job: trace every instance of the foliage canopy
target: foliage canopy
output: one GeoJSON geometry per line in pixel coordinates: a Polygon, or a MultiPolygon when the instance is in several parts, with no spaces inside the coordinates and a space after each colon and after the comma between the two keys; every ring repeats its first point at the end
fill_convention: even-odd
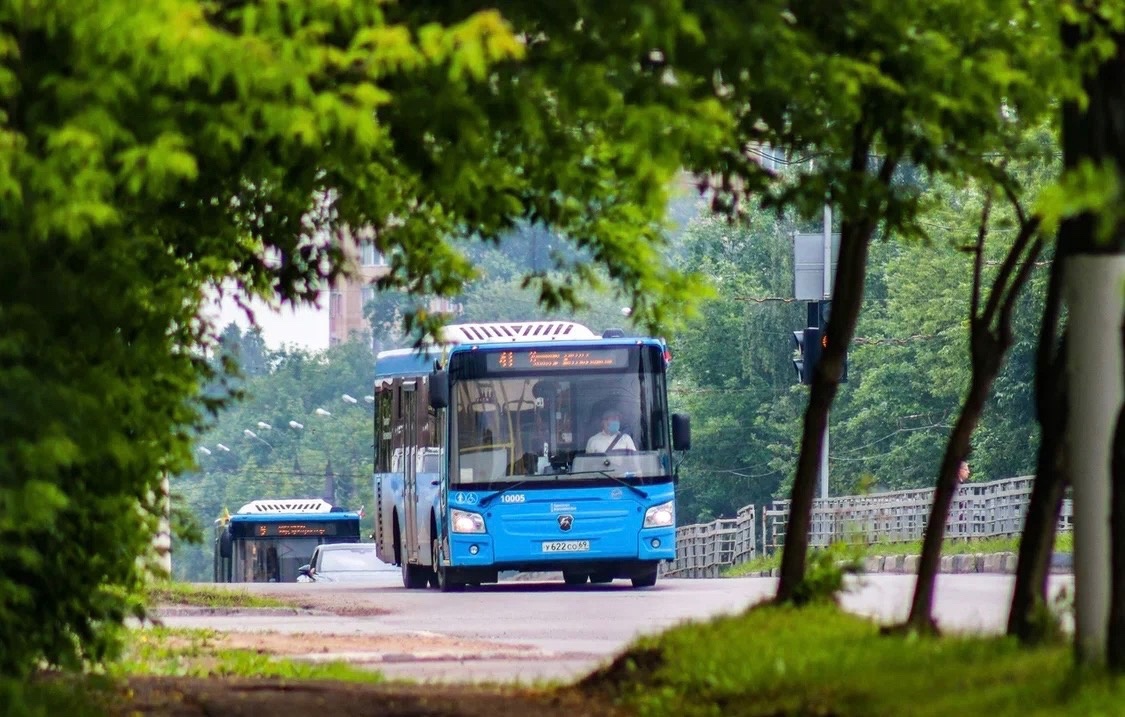
{"type": "MultiPolygon", "coordinates": [[[[70,666],[113,653],[115,632],[147,570],[137,561],[152,536],[160,475],[189,467],[191,431],[223,396],[195,397],[212,372],[203,356],[214,338],[197,317],[208,291],[237,285],[249,295],[308,301],[346,266],[337,240],[344,232],[371,238],[392,261],[393,281],[417,291],[451,295],[472,267],[446,236],[490,236],[521,218],[542,218],[585,244],[634,298],[643,321],[659,319],[667,296],[684,299],[689,282],[664,268],[657,242],[664,188],[678,164],[674,147],[655,157],[642,150],[630,123],[645,113],[619,99],[613,112],[559,102],[544,80],[496,84],[489,67],[525,56],[526,46],[495,11],[471,12],[449,23],[396,24],[380,3],[322,1],[219,3],[179,0],[31,3],[0,1],[0,234],[6,280],[0,287],[0,472],[0,606],[0,673],[22,674],[40,661],[70,666]]],[[[651,124],[641,135],[653,144],[663,131],[651,124]]]]}

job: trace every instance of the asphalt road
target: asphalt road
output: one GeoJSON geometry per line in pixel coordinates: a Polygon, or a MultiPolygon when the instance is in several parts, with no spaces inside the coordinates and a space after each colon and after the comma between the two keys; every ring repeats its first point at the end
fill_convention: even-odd
{"type": "MultiPolygon", "coordinates": [[[[371,666],[389,676],[423,680],[525,682],[546,679],[574,679],[612,658],[639,635],[655,633],[681,622],[739,611],[772,595],[777,581],[767,578],[699,580],[664,579],[653,589],[634,591],[626,580],[603,586],[566,587],[560,582],[507,582],[446,595],[435,591],[412,591],[386,585],[255,584],[236,587],[291,598],[322,609],[292,613],[242,611],[235,614],[201,614],[183,610],[163,616],[168,626],[206,627],[222,631],[290,633],[309,643],[309,659],[340,658],[371,666]],[[378,653],[333,650],[332,641],[341,636],[380,638],[378,653]],[[458,649],[433,649],[433,639],[458,638],[458,649]],[[426,636],[432,643],[424,649],[412,647],[415,636],[426,636]],[[365,608],[386,610],[386,614],[361,616],[365,608]],[[345,616],[328,612],[343,605],[345,616]]],[[[934,614],[945,631],[997,633],[1003,631],[1012,587],[1012,576],[941,574],[938,580],[934,614]]],[[[909,575],[879,575],[856,578],[841,602],[847,609],[888,623],[906,617],[915,580],[909,575]]],[[[1068,576],[1054,576],[1052,588],[1072,590],[1073,580],[1068,576]]]]}

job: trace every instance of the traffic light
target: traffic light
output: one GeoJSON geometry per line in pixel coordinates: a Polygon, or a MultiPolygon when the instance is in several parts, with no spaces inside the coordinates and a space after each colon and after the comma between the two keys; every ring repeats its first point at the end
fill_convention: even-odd
{"type": "MultiPolygon", "coordinates": [[[[827,349],[828,338],[827,327],[832,302],[826,300],[807,303],[808,325],[804,330],[792,332],[798,355],[792,360],[800,383],[807,385],[812,384],[814,372],[823,352],[827,349]]],[[[848,371],[848,357],[845,351],[840,382],[846,382],[848,371]]]]}
{"type": "Polygon", "coordinates": [[[820,357],[823,341],[821,329],[817,327],[808,327],[801,331],[794,331],[792,335],[796,345],[797,357],[792,360],[800,383],[808,385],[812,383],[813,373],[820,357]]]}
{"type": "MultiPolygon", "coordinates": [[[[828,343],[828,337],[826,329],[819,329],[819,348],[816,355],[818,361],[821,354],[827,349],[828,343]]],[[[840,383],[847,382],[848,376],[848,356],[846,351],[845,351],[840,379],[840,383]]],[[[811,382],[811,371],[808,378],[811,382]]]]}

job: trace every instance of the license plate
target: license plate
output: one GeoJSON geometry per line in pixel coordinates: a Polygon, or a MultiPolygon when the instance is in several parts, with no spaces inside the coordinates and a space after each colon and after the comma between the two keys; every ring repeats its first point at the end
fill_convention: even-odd
{"type": "Polygon", "coordinates": [[[588,552],[590,549],[590,541],[586,540],[577,540],[573,541],[551,541],[542,543],[542,552],[547,553],[574,552],[588,552]]]}

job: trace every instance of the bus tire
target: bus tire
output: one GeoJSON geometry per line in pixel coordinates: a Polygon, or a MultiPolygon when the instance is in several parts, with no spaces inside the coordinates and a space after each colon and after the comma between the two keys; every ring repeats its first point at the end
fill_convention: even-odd
{"type": "Polygon", "coordinates": [[[404,587],[408,589],[423,589],[427,587],[428,583],[428,577],[425,570],[421,566],[413,565],[403,562],[401,566],[402,570],[402,578],[404,587]]]}
{"type": "Polygon", "coordinates": [[[643,573],[636,576],[631,579],[632,584],[634,588],[649,588],[655,586],[658,576],[658,567],[654,565],[643,573]]]}
{"type": "Polygon", "coordinates": [[[459,592],[463,590],[465,586],[464,582],[456,581],[450,579],[450,571],[446,566],[442,565],[440,558],[440,545],[439,540],[434,540],[432,555],[434,556],[434,570],[438,590],[444,593],[455,592],[459,592]]]}
{"type": "Polygon", "coordinates": [[[401,570],[403,586],[407,589],[423,589],[427,587],[428,582],[427,571],[421,566],[408,564],[400,534],[396,525],[395,536],[395,544],[398,548],[397,555],[399,559],[401,570]]]}

